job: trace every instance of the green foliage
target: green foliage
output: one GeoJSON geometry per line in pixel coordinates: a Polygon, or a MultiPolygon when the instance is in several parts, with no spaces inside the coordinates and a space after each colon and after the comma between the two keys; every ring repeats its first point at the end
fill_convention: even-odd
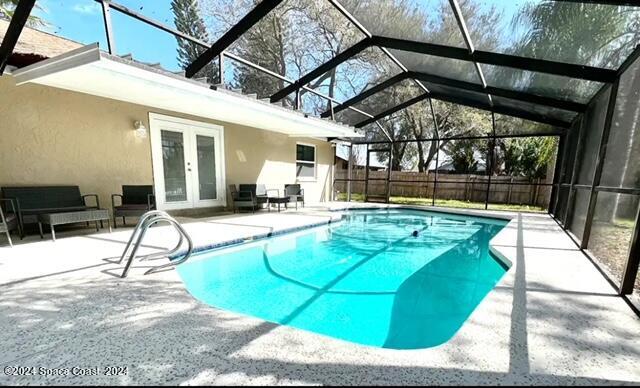
{"type": "MultiPolygon", "coordinates": [[[[20,0],[0,0],[0,18],[4,18],[11,19],[14,13],[15,8],[20,0]]],[[[48,24],[41,18],[32,13],[27,20],[27,25],[31,27],[42,27],[48,24]]],[[[37,3],[34,8],[36,9],[40,9],[40,7],[37,3]]]]}
{"type": "MultiPolygon", "coordinates": [[[[208,34],[203,20],[199,13],[199,7],[198,0],[171,0],[171,8],[174,15],[174,21],[176,26],[179,31],[205,42],[209,41],[208,34]]],[[[197,58],[206,49],[192,42],[176,37],[178,45],[178,61],[181,67],[185,68],[197,58]]],[[[200,71],[196,75],[196,77],[207,77],[210,82],[214,82],[218,76],[218,66],[215,60],[208,64],[200,71]]]]}
{"type": "Polygon", "coordinates": [[[529,138],[517,138],[504,140],[501,144],[505,165],[504,171],[507,175],[518,176],[523,176],[530,179],[545,178],[548,166],[554,158],[557,147],[557,138],[553,137],[531,137],[529,138]]]}
{"type": "Polygon", "coordinates": [[[478,163],[475,157],[477,147],[476,142],[469,140],[458,140],[449,143],[446,150],[452,162],[455,173],[468,174],[476,172],[478,168],[478,163]]]}

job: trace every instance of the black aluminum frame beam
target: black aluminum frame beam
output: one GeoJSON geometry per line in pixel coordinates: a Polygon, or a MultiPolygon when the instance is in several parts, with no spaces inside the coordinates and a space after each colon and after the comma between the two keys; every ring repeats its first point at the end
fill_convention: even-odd
{"type": "Polygon", "coordinates": [[[384,118],[396,112],[409,107],[413,105],[430,97],[430,93],[425,93],[410,99],[404,102],[382,112],[378,114],[373,117],[360,122],[354,125],[357,128],[361,128],[376,121],[384,118]]]}
{"type": "Polygon", "coordinates": [[[596,207],[598,193],[596,189],[600,184],[602,174],[604,167],[609,137],[613,122],[620,79],[618,79],[612,86],[610,92],[603,131],[601,137],[596,163],[593,174],[589,201],[587,210],[586,219],[583,231],[580,248],[587,249],[591,233],[596,207]]]}
{"type": "Polygon", "coordinates": [[[179,37],[186,40],[204,47],[209,47],[209,43],[205,42],[166,25],[148,17],[125,6],[109,0],[93,0],[99,3],[108,2],[110,7],[122,13],[152,26],[170,34],[175,37],[179,37]]]}
{"type": "Polygon", "coordinates": [[[396,112],[409,107],[427,98],[430,98],[470,107],[500,114],[507,115],[541,123],[547,124],[561,128],[569,128],[572,123],[557,119],[524,110],[513,108],[497,106],[493,106],[488,103],[483,103],[457,96],[436,92],[429,92],[413,98],[391,108],[373,117],[355,124],[355,128],[361,128],[373,122],[384,118],[396,112]]]}
{"type": "Polygon", "coordinates": [[[526,92],[489,86],[484,87],[478,84],[419,72],[410,72],[410,77],[429,83],[437,84],[480,93],[485,93],[514,100],[566,110],[581,113],[585,111],[587,107],[586,104],[573,101],[565,100],[542,96],[526,92]]]}
{"type": "Polygon", "coordinates": [[[615,82],[617,74],[616,70],[586,66],[554,61],[516,56],[512,55],[477,50],[470,54],[467,49],[430,43],[388,37],[374,36],[372,39],[374,44],[386,48],[455,59],[471,62],[477,62],[487,64],[514,68],[522,70],[551,74],[573,78],[606,83],[615,82]]]}
{"type": "MultiPolygon", "coordinates": [[[[385,81],[346,101],[334,108],[334,112],[339,112],[379,92],[400,82],[405,79],[414,79],[430,83],[437,84],[480,93],[485,93],[514,100],[566,110],[579,113],[583,113],[587,109],[587,104],[571,101],[542,96],[525,92],[488,86],[486,88],[481,85],[469,82],[438,76],[426,73],[416,72],[411,71],[406,73],[401,73],[385,81]]],[[[329,110],[321,114],[321,117],[329,117],[331,113],[329,110]]]]}
{"type": "Polygon", "coordinates": [[[187,78],[191,78],[199,71],[203,68],[210,62],[217,57],[243,34],[260,21],[270,12],[280,4],[284,0],[264,0],[259,3],[246,15],[204,52],[193,61],[185,70],[185,74],[187,78]]]}
{"type": "MultiPolygon", "coordinates": [[[[503,139],[513,138],[534,137],[559,137],[564,135],[566,133],[556,132],[546,132],[542,133],[538,132],[532,133],[510,134],[496,134],[495,136],[491,134],[468,136],[463,135],[457,136],[433,137],[413,139],[408,139],[394,140],[397,143],[428,142],[450,140],[480,140],[503,139]]],[[[378,141],[368,140],[364,140],[360,141],[357,140],[349,142],[354,145],[367,144],[386,144],[390,141],[382,140],[378,141]]],[[[562,187],[562,184],[558,185],[562,187]]]]}
{"type": "Polygon", "coordinates": [[[637,0],[552,0],[558,2],[575,3],[594,4],[606,5],[619,6],[640,6],[637,0]]]}
{"type": "Polygon", "coordinates": [[[293,83],[274,93],[269,100],[272,102],[276,102],[284,98],[288,95],[300,89],[305,86],[310,82],[344,62],[350,59],[362,51],[372,46],[371,39],[367,37],[337,55],[331,59],[312,70],[293,83]]]}
{"type": "Polygon", "coordinates": [[[431,92],[430,97],[439,100],[456,104],[463,105],[482,110],[515,117],[550,125],[565,129],[570,127],[571,123],[563,120],[553,118],[543,115],[525,110],[507,107],[497,106],[492,106],[487,103],[483,103],[456,96],[452,96],[447,94],[431,92]]]}
{"type": "MultiPolygon", "coordinates": [[[[473,54],[475,51],[475,47],[472,40],[459,4],[456,0],[449,0],[450,6],[455,17],[461,34],[464,40],[470,54],[473,54]]],[[[473,64],[479,79],[483,87],[487,86],[486,80],[482,70],[478,63],[474,61],[473,64]]],[[[486,95],[490,103],[492,103],[490,95],[486,95]]]]}
{"type": "MultiPolygon", "coordinates": [[[[99,3],[108,3],[110,7],[124,14],[168,33],[176,37],[178,37],[199,45],[204,48],[208,48],[209,44],[201,40],[187,34],[181,32],[171,27],[139,13],[127,7],[109,0],[93,0],[99,3]]],[[[229,58],[242,64],[268,75],[279,79],[290,84],[296,82],[281,75],[240,57],[228,52],[223,52],[220,56],[229,58]]],[[[333,103],[339,104],[339,101],[332,97],[323,94],[311,88],[305,86],[301,88],[333,103]]],[[[355,108],[348,108],[368,117],[374,117],[371,115],[355,108]]]]}
{"type": "Polygon", "coordinates": [[[20,0],[15,8],[14,13],[6,32],[3,40],[0,46],[0,75],[3,74],[9,59],[13,52],[18,41],[20,35],[37,0],[20,0]]]}
{"type": "MultiPolygon", "coordinates": [[[[334,113],[337,113],[364,100],[369,97],[407,79],[411,78],[408,73],[402,72],[370,88],[365,90],[359,94],[345,101],[339,105],[333,108],[334,113]]],[[[327,110],[321,114],[321,117],[328,117],[331,115],[331,111],[327,110]]]]}

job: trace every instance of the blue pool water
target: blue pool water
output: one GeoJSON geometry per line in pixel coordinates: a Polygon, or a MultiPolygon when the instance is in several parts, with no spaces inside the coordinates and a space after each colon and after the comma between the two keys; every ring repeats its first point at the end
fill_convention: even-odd
{"type": "Polygon", "coordinates": [[[190,293],[199,300],[219,308],[365,345],[396,349],[414,349],[431,347],[444,343],[454,335],[480,302],[493,288],[505,272],[505,268],[489,254],[488,242],[507,222],[502,220],[411,210],[350,211],[344,221],[331,225],[257,241],[235,247],[205,252],[178,267],[178,271],[190,293]],[[414,230],[418,231],[417,238],[412,235],[414,230]]]}

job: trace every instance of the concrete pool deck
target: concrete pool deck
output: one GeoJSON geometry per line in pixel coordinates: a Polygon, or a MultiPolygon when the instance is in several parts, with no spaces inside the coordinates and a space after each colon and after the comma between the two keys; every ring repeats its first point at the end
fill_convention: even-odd
{"type": "MultiPolygon", "coordinates": [[[[552,384],[640,384],[640,320],[590,262],[548,215],[483,212],[513,219],[492,241],[492,249],[514,265],[451,340],[441,346],[421,350],[401,351],[366,347],[216,309],[196,301],[185,289],[175,270],[143,276],[151,261],[135,262],[126,280],[117,277],[124,266],[113,262],[121,253],[132,229],[67,237],[61,232],[56,243],[46,240],[0,248],[0,329],[2,340],[0,366],[57,368],[128,367],[126,376],[6,376],[0,370],[0,384],[330,384],[552,384]]],[[[193,220],[184,224],[197,246],[336,220],[338,215],[318,206],[299,212],[245,214],[193,220]]],[[[152,228],[142,254],[173,245],[176,239],[166,227],[152,228]]]]}

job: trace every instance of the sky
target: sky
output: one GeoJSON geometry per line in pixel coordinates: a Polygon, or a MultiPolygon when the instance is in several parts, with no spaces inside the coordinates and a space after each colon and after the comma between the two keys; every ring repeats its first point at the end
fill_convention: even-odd
{"type": "MultiPolygon", "coordinates": [[[[86,44],[98,42],[101,48],[106,50],[107,46],[100,4],[93,0],[38,0],[41,9],[34,11],[49,24],[44,28],[49,32],[86,44]]],[[[134,58],[141,61],[160,64],[167,69],[177,71],[179,67],[176,58],[177,41],[169,34],[158,30],[114,10],[112,14],[112,21],[115,37],[115,42],[117,54],[133,54],[134,58]]],[[[116,0],[121,4],[154,19],[166,24],[173,26],[173,17],[170,7],[170,0],[116,0]]],[[[523,2],[532,0],[478,0],[482,7],[497,6],[504,12],[506,20],[510,20],[512,15],[523,2]]],[[[434,0],[415,0],[418,7],[420,3],[430,3],[434,0]]]]}
{"type": "MultiPolygon", "coordinates": [[[[46,31],[86,44],[98,42],[101,48],[107,49],[106,37],[100,4],[92,0],[38,0],[40,9],[35,12],[47,22],[46,31]]],[[[116,52],[120,55],[132,53],[135,59],[146,62],[159,63],[169,70],[180,70],[176,58],[177,42],[173,36],[129,17],[112,9],[112,22],[115,38],[116,52]]],[[[169,0],[117,0],[118,3],[168,25],[174,26],[169,0]]]]}

